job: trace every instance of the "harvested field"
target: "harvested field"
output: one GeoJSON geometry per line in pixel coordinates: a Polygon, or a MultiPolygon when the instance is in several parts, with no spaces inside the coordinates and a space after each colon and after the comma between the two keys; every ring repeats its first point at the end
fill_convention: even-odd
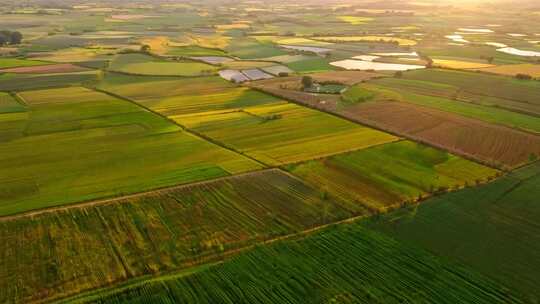
{"type": "Polygon", "coordinates": [[[503,75],[514,76],[518,74],[526,74],[531,76],[535,78],[540,78],[540,64],[516,64],[512,65],[505,65],[493,67],[479,69],[480,71],[497,74],[503,75]]]}
{"type": "Polygon", "coordinates": [[[285,167],[292,173],[298,176],[313,186],[353,204],[363,204],[371,210],[384,211],[391,207],[396,207],[406,202],[412,202],[437,192],[455,189],[478,182],[484,182],[498,174],[498,171],[450,154],[446,152],[409,141],[401,141],[334,156],[320,160],[311,161],[285,167]]]}
{"type": "Polygon", "coordinates": [[[537,256],[540,251],[540,205],[537,200],[540,194],[540,162],[515,171],[491,183],[477,187],[469,188],[429,199],[415,209],[406,209],[382,217],[380,221],[374,221],[367,226],[381,231],[396,239],[464,264],[522,294],[528,303],[536,303],[540,298],[540,291],[537,283],[540,278],[540,261],[537,256]]]}
{"type": "Polygon", "coordinates": [[[339,200],[321,198],[318,191],[278,170],[270,170],[159,191],[100,205],[81,206],[33,216],[25,216],[0,222],[0,241],[11,250],[5,251],[0,262],[0,303],[50,300],[71,295],[85,290],[122,282],[139,276],[181,269],[213,259],[220,260],[230,251],[269,239],[297,232],[364,213],[364,209],[360,206],[350,210],[342,207],[339,200]]]}
{"type": "Polygon", "coordinates": [[[540,137],[504,127],[484,123],[479,121],[432,109],[401,102],[375,102],[358,104],[340,111],[343,115],[367,124],[417,140],[421,142],[425,142],[460,155],[470,157],[491,165],[510,168],[522,165],[530,161],[533,155],[540,156],[540,137]]]}
{"type": "Polygon", "coordinates": [[[430,303],[453,304],[457,303],[502,304],[523,303],[514,293],[488,278],[464,266],[435,256],[426,251],[396,241],[384,235],[354,224],[338,226],[300,239],[287,240],[259,247],[219,264],[196,268],[190,271],[152,279],[116,289],[108,289],[74,298],[63,303],[93,303],[97,301],[107,304],[166,302],[172,299],[180,303],[242,303],[246,302],[261,303],[289,303],[293,304],[318,303],[430,303]]]}
{"type": "Polygon", "coordinates": [[[294,104],[285,103],[283,104],[274,104],[245,108],[240,111],[195,115],[174,116],[170,117],[190,129],[220,142],[236,150],[246,154],[264,163],[272,165],[278,165],[323,157],[338,153],[350,151],[397,140],[394,136],[349,122],[318,111],[305,108],[294,104]]]}
{"type": "Polygon", "coordinates": [[[445,68],[458,69],[478,69],[494,67],[495,65],[484,63],[483,63],[468,61],[452,60],[442,59],[433,59],[433,65],[436,66],[445,68]]]}
{"type": "Polygon", "coordinates": [[[42,65],[34,66],[20,67],[5,69],[0,69],[0,72],[8,73],[27,74],[36,74],[59,73],[65,73],[86,71],[89,69],[82,67],[67,63],[67,64],[42,65]]]}

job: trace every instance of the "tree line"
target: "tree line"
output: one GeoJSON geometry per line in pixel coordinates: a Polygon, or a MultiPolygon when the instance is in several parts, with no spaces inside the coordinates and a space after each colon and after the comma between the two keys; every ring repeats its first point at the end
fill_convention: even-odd
{"type": "Polygon", "coordinates": [[[20,32],[16,31],[11,31],[4,30],[0,31],[0,46],[9,45],[16,45],[21,43],[23,36],[20,32]]]}

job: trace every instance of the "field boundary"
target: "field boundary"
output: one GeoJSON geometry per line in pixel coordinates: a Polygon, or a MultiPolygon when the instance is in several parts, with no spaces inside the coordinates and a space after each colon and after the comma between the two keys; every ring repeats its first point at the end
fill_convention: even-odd
{"type": "Polygon", "coordinates": [[[192,130],[172,119],[152,109],[145,106],[130,98],[120,95],[104,90],[96,88],[89,88],[95,91],[123,100],[127,101],[156,115],[181,128],[185,132],[193,136],[205,141],[234,153],[238,154],[253,161],[257,163],[263,167],[267,167],[274,168],[250,156],[236,150],[220,142],[207,137],[192,130]]]}
{"type": "Polygon", "coordinates": [[[190,183],[161,187],[146,191],[126,195],[116,196],[94,200],[85,201],[57,206],[38,209],[6,216],[0,216],[0,223],[5,222],[12,221],[27,217],[33,217],[60,211],[66,211],[72,209],[80,209],[92,206],[101,206],[113,204],[126,199],[136,198],[164,191],[171,191],[190,187],[199,185],[203,185],[229,179],[246,177],[267,172],[278,170],[283,171],[277,168],[264,168],[257,170],[248,172],[225,176],[190,183]]]}
{"type": "MultiPolygon", "coordinates": [[[[246,86],[253,89],[291,102],[295,104],[323,112],[359,125],[377,130],[399,137],[423,144],[430,147],[445,151],[482,165],[495,169],[506,171],[510,171],[507,167],[492,164],[488,161],[479,159],[458,151],[453,151],[449,150],[444,147],[422,140],[419,138],[401,133],[398,133],[379,126],[367,120],[349,117],[338,112],[334,112],[320,107],[299,101],[297,101],[291,98],[272,91],[268,91],[264,89],[251,84],[246,84],[246,86]]],[[[510,169],[511,170],[521,166],[527,165],[529,163],[511,168],[510,169]]],[[[482,121],[478,121],[485,124],[494,125],[482,121]]],[[[493,126],[505,128],[505,126],[497,125],[493,126]]],[[[508,128],[514,131],[522,131],[511,128],[508,128]]]]}

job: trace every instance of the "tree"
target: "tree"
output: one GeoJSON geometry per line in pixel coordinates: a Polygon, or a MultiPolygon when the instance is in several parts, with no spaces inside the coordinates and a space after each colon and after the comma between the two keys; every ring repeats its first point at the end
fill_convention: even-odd
{"type": "Polygon", "coordinates": [[[313,84],[313,80],[311,76],[303,76],[302,79],[302,84],[304,89],[307,88],[311,88],[313,84]]]}
{"type": "Polygon", "coordinates": [[[490,64],[494,61],[494,57],[490,56],[486,58],[487,62],[490,64]]]}
{"type": "Polygon", "coordinates": [[[397,78],[401,78],[403,76],[403,72],[401,71],[397,71],[396,73],[395,71],[394,77],[397,78]]]}
{"type": "Polygon", "coordinates": [[[519,73],[515,75],[515,77],[520,80],[531,80],[532,78],[532,76],[527,74],[519,73]]]}
{"type": "Polygon", "coordinates": [[[17,45],[15,44],[20,44],[22,41],[23,36],[22,35],[20,32],[16,31],[14,32],[12,32],[11,35],[10,44],[17,45]]]}
{"type": "Polygon", "coordinates": [[[13,45],[20,44],[22,40],[23,37],[21,33],[17,31],[13,32],[5,30],[1,31],[0,32],[0,46],[3,45],[9,44],[13,45]]]}
{"type": "Polygon", "coordinates": [[[9,37],[7,37],[4,33],[0,33],[0,46],[2,46],[8,43],[9,39],[9,37]]]}
{"type": "Polygon", "coordinates": [[[142,51],[140,52],[148,53],[151,49],[151,47],[149,45],[145,44],[146,45],[142,45],[140,49],[142,51]]]}

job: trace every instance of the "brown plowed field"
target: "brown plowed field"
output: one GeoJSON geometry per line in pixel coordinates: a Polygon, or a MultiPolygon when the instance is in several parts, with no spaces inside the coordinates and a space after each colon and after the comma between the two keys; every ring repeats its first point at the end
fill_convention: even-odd
{"type": "Polygon", "coordinates": [[[395,133],[448,150],[455,153],[479,160],[488,164],[510,168],[518,166],[528,162],[532,154],[540,156],[540,137],[500,126],[493,125],[452,114],[411,104],[400,102],[377,102],[361,104],[341,110],[340,114],[352,119],[395,133]]]}
{"type": "Polygon", "coordinates": [[[0,72],[10,73],[29,74],[37,74],[60,73],[65,73],[74,72],[87,71],[87,68],[80,67],[72,64],[67,63],[65,64],[57,64],[37,66],[21,67],[5,69],[0,70],[0,72]]]}

